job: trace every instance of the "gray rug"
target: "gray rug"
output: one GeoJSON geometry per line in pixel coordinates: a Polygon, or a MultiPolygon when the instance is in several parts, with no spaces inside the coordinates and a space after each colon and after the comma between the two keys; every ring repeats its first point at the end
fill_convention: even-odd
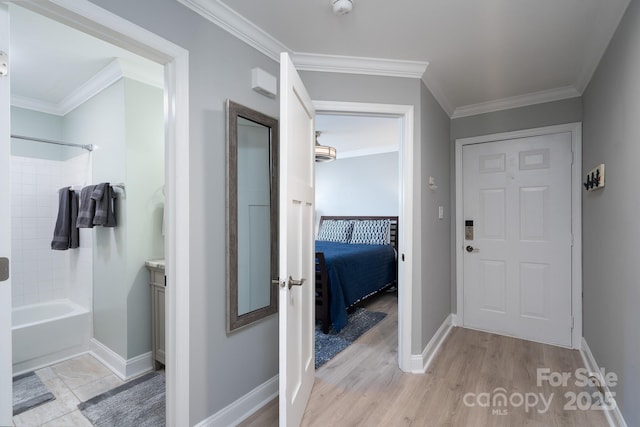
{"type": "Polygon", "coordinates": [[[17,415],[42,404],[55,399],[55,396],[51,393],[34,372],[30,372],[13,378],[13,416],[17,415]]]}
{"type": "Polygon", "coordinates": [[[95,426],[108,427],[156,427],[165,425],[165,376],[155,372],[143,376],[79,404],[78,407],[86,418],[95,426]]]}
{"type": "Polygon", "coordinates": [[[315,333],[315,365],[316,369],[323,365],[354,342],[358,338],[376,324],[386,317],[386,313],[369,311],[359,307],[356,311],[349,315],[347,325],[338,333],[332,328],[327,335],[322,332],[320,323],[316,324],[315,333]]]}

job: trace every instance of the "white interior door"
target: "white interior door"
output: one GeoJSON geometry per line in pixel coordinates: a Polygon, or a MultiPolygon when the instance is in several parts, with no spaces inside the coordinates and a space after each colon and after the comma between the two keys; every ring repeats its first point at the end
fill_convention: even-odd
{"type": "MultiPolygon", "coordinates": [[[[10,259],[11,244],[10,231],[10,150],[10,88],[9,75],[3,76],[0,70],[0,192],[3,200],[0,204],[0,258],[10,259]]],[[[12,425],[12,346],[11,323],[11,309],[12,303],[10,279],[2,280],[4,275],[0,271],[0,421],[0,425],[12,425]]],[[[0,3],[0,51],[9,54],[9,18],[7,5],[0,3]]],[[[0,65],[4,62],[0,57],[0,65]]],[[[0,264],[0,269],[4,268],[0,264]]]]}
{"type": "Polygon", "coordinates": [[[572,330],[571,279],[572,257],[571,189],[572,137],[570,132],[463,146],[462,152],[464,235],[464,325],[470,327],[552,344],[571,346],[572,330]]]}
{"type": "Polygon", "coordinates": [[[302,419],[314,382],[315,361],[314,342],[315,290],[314,241],[313,237],[315,194],[314,151],[315,111],[311,100],[287,53],[282,53],[280,60],[280,223],[280,266],[279,271],[281,284],[279,294],[279,405],[280,427],[299,426],[302,419]]]}

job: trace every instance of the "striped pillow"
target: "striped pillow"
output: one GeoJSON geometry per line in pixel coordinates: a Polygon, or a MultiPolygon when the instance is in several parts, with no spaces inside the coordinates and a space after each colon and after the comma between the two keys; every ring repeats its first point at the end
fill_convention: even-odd
{"type": "Polygon", "coordinates": [[[351,238],[350,243],[355,244],[383,245],[390,243],[390,219],[385,219],[383,220],[361,220],[355,222],[351,238]]]}
{"type": "Polygon", "coordinates": [[[347,220],[324,220],[320,229],[317,240],[324,241],[347,243],[350,241],[353,228],[353,221],[347,220]]]}

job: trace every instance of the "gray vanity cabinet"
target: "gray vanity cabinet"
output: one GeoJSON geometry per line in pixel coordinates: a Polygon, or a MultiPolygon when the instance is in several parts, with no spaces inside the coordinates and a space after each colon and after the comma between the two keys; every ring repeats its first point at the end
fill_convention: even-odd
{"type": "Polygon", "coordinates": [[[151,305],[152,311],[152,354],[154,369],[160,368],[160,364],[165,365],[166,348],[165,343],[165,296],[166,280],[164,267],[164,263],[160,263],[156,261],[149,261],[146,264],[150,272],[151,305]]]}

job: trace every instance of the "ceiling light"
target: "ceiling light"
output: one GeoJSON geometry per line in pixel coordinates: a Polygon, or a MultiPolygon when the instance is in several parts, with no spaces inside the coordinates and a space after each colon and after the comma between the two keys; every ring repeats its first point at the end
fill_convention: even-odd
{"type": "Polygon", "coordinates": [[[320,131],[316,131],[315,155],[315,162],[326,162],[331,161],[336,159],[336,149],[333,147],[320,145],[317,140],[321,133],[320,131]]]}
{"type": "Polygon", "coordinates": [[[352,10],[353,6],[352,0],[332,0],[332,4],[333,12],[336,15],[344,15],[348,13],[352,10]]]}

